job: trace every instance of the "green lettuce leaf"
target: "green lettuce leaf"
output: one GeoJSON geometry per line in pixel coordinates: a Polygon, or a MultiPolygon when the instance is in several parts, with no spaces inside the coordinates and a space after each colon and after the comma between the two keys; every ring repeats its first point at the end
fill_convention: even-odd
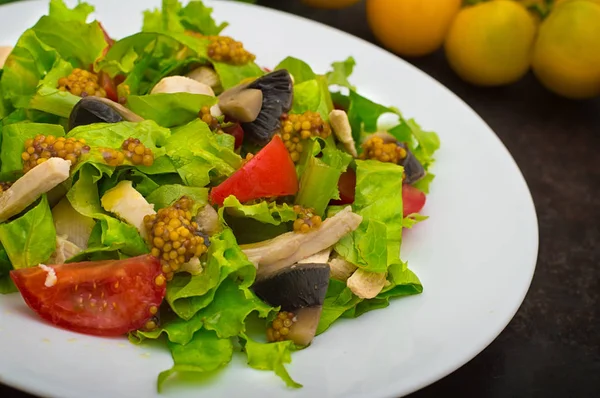
{"type": "Polygon", "coordinates": [[[325,331],[337,320],[345,313],[355,307],[363,301],[363,300],[352,293],[345,283],[335,279],[330,279],[327,293],[323,305],[322,312],[317,329],[316,335],[323,333],[325,331]]]}
{"type": "Polygon", "coordinates": [[[324,120],[329,120],[329,114],[333,109],[333,102],[329,91],[327,79],[325,76],[318,76],[314,79],[305,81],[299,84],[294,84],[294,95],[291,113],[300,114],[308,111],[319,112],[324,120]]]}
{"type": "Polygon", "coordinates": [[[49,46],[57,50],[62,58],[80,67],[85,68],[92,64],[103,55],[103,50],[108,46],[102,29],[97,21],[88,24],[83,21],[75,19],[60,19],[50,16],[44,16],[31,28],[40,40],[49,46]]]}
{"type": "Polygon", "coordinates": [[[190,1],[184,8],[178,0],[163,0],[161,10],[157,9],[153,11],[148,10],[144,12],[144,19],[142,31],[159,31],[182,32],[189,30],[200,33],[204,35],[217,35],[229,24],[225,23],[217,24],[212,17],[212,13],[213,9],[204,5],[202,1],[190,1]]]}
{"type": "Polygon", "coordinates": [[[87,18],[94,10],[93,6],[85,2],[77,4],[73,9],[69,9],[62,0],[50,0],[48,16],[59,20],[66,21],[71,21],[86,22],[87,18]]]}
{"type": "Polygon", "coordinates": [[[248,361],[248,365],[255,369],[262,370],[269,370],[273,371],[285,382],[288,387],[296,388],[300,388],[303,386],[293,380],[285,368],[284,364],[291,362],[291,351],[294,350],[294,343],[288,340],[286,341],[270,343],[261,343],[253,340],[246,336],[243,337],[245,341],[244,350],[247,356],[248,361]]]}
{"type": "Polygon", "coordinates": [[[294,221],[297,217],[293,207],[285,203],[279,204],[272,202],[261,201],[254,204],[241,204],[235,196],[231,195],[225,199],[223,206],[218,210],[222,220],[225,212],[228,216],[253,219],[262,223],[275,225],[279,225],[290,221],[294,221]]]}
{"type": "Polygon", "coordinates": [[[146,119],[153,120],[163,127],[171,127],[184,125],[198,118],[198,115],[202,107],[214,105],[217,101],[216,97],[212,97],[204,95],[185,93],[164,93],[139,96],[131,94],[128,98],[128,107],[135,113],[146,119]]]}
{"type": "Polygon", "coordinates": [[[133,122],[103,123],[96,123],[77,127],[70,131],[66,136],[80,139],[84,139],[89,146],[94,146],[110,148],[120,148],[124,140],[128,138],[138,138],[145,146],[154,150],[167,144],[170,136],[170,130],[159,126],[153,121],[147,120],[137,123],[133,122]]]}
{"type": "Polygon", "coordinates": [[[129,256],[136,256],[150,252],[149,251],[144,241],[136,229],[136,228],[115,218],[108,215],[101,207],[97,182],[102,178],[103,174],[107,174],[111,172],[110,168],[88,163],[81,167],[78,173],[78,178],[66,195],[73,208],[82,215],[99,220],[100,230],[99,240],[101,244],[90,248],[76,257],[79,258],[84,257],[91,253],[95,253],[99,251],[118,251],[129,256]]]}
{"type": "Polygon", "coordinates": [[[348,88],[355,91],[355,87],[348,81],[348,78],[352,73],[356,63],[353,57],[348,57],[345,61],[337,62],[332,63],[332,70],[326,73],[327,80],[329,85],[336,85],[348,88]]]}
{"type": "Polygon", "coordinates": [[[350,262],[368,271],[375,272],[385,272],[389,265],[399,261],[402,228],[403,222],[403,208],[401,192],[403,170],[402,166],[370,160],[356,160],[356,172],[357,176],[355,201],[352,207],[354,212],[362,216],[363,220],[358,229],[342,238],[335,246],[336,252],[350,262]]]}
{"type": "Polygon", "coordinates": [[[181,372],[193,372],[200,373],[213,371],[225,366],[231,361],[233,354],[233,344],[231,340],[227,338],[223,339],[218,337],[214,332],[206,330],[200,330],[194,334],[193,339],[185,345],[181,345],[173,342],[168,342],[168,346],[171,352],[173,358],[174,364],[171,369],[161,372],[158,377],[157,384],[158,391],[161,391],[163,385],[171,375],[181,372]]]}
{"type": "Polygon", "coordinates": [[[146,197],[147,201],[155,205],[155,210],[167,207],[171,205],[182,197],[186,196],[194,201],[194,208],[202,207],[208,203],[208,188],[190,187],[177,184],[172,185],[164,185],[160,186],[146,197]]]}
{"type": "Polygon", "coordinates": [[[22,174],[23,166],[23,162],[21,155],[24,150],[25,140],[34,138],[37,134],[52,135],[56,137],[60,137],[65,135],[64,130],[61,125],[56,125],[40,123],[16,123],[7,125],[2,128],[2,146],[0,150],[0,154],[1,166],[0,170],[3,175],[12,175],[16,177],[22,174]]]}
{"type": "Polygon", "coordinates": [[[65,118],[68,118],[74,106],[78,103],[81,98],[72,94],[67,91],[61,91],[57,89],[59,79],[69,75],[73,69],[72,65],[69,62],[59,59],[40,83],[36,92],[29,104],[30,108],[65,118]]]}
{"type": "Polygon", "coordinates": [[[53,221],[50,207],[46,195],[43,195],[36,205],[20,217],[10,222],[6,223],[0,225],[0,240],[14,268],[19,269],[35,266],[49,259],[56,248],[56,232],[53,221]]]}
{"type": "Polygon", "coordinates": [[[202,120],[197,119],[181,127],[172,130],[172,134],[165,148],[168,155],[186,185],[203,187],[213,180],[220,180],[229,176],[241,166],[242,158],[234,152],[234,141],[232,136],[222,137],[210,131],[209,127],[202,120]]]}
{"type": "Polygon", "coordinates": [[[5,61],[0,87],[5,99],[9,101],[16,108],[25,108],[29,106],[29,102],[36,91],[38,84],[55,65],[60,60],[60,56],[57,51],[40,40],[40,39],[33,30],[29,29],[20,37],[12,52],[5,61]]]}
{"type": "Polygon", "coordinates": [[[239,281],[240,288],[249,287],[254,281],[256,270],[254,266],[241,251],[231,230],[227,229],[211,238],[207,259],[203,265],[203,272],[194,276],[184,273],[178,273],[167,286],[166,299],[173,310],[179,317],[185,320],[189,320],[200,310],[206,307],[212,302],[218,287],[227,277],[236,277],[239,281]]]}
{"type": "Polygon", "coordinates": [[[5,249],[0,242],[0,294],[5,294],[17,292],[18,290],[12,281],[10,277],[10,272],[13,268],[9,258],[5,249]]]}
{"type": "Polygon", "coordinates": [[[246,79],[256,78],[264,75],[264,72],[256,63],[252,62],[242,65],[233,65],[221,62],[211,61],[216,72],[219,76],[223,89],[227,89],[239,84],[246,79]]]}
{"type": "Polygon", "coordinates": [[[309,65],[303,61],[293,57],[287,57],[276,66],[274,70],[286,69],[294,78],[294,84],[297,85],[307,81],[314,80],[318,77],[317,76],[309,65]]]}

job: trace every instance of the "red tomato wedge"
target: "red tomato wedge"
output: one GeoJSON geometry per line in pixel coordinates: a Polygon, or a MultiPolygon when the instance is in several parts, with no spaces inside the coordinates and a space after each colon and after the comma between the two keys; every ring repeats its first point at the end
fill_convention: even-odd
{"type": "Polygon", "coordinates": [[[403,212],[404,216],[420,212],[424,206],[426,202],[426,195],[416,187],[407,184],[403,184],[402,192],[403,204],[403,212]]]}
{"type": "Polygon", "coordinates": [[[356,172],[352,169],[348,168],[346,172],[342,173],[338,182],[338,188],[340,195],[340,199],[332,201],[331,204],[338,205],[351,204],[354,202],[356,183],[356,172]]]}
{"type": "Polygon", "coordinates": [[[51,266],[56,277],[54,282],[50,271],[39,267],[14,270],[10,272],[11,277],[29,307],[44,319],[56,325],[75,332],[105,336],[117,336],[142,328],[153,315],[165,296],[166,284],[161,273],[161,266],[158,259],[149,255],[144,255],[124,260],[113,260],[55,265],[51,266]]]}
{"type": "Polygon", "coordinates": [[[99,76],[100,84],[106,92],[107,98],[115,102],[119,101],[118,100],[117,87],[114,80],[110,78],[108,74],[101,72],[99,76]]]}
{"type": "Polygon", "coordinates": [[[212,202],[221,205],[228,196],[234,195],[241,203],[260,198],[294,195],[298,192],[298,182],[294,164],[283,142],[279,136],[276,136],[250,160],[221,184],[212,189],[210,196],[212,202]]]}

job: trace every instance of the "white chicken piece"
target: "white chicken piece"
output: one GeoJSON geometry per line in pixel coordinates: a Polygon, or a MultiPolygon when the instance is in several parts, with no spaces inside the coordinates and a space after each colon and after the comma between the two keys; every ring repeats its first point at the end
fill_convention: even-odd
{"type": "Polygon", "coordinates": [[[364,299],[370,299],[376,297],[381,291],[385,285],[386,281],[386,273],[375,273],[366,271],[362,269],[357,269],[346,281],[349,289],[357,296],[364,299]]]}
{"type": "Polygon", "coordinates": [[[330,269],[330,276],[335,279],[346,282],[357,269],[357,266],[347,261],[341,257],[334,257],[329,261],[330,269]]]}
{"type": "Polygon", "coordinates": [[[162,79],[157,83],[151,91],[150,94],[166,93],[181,93],[181,92],[211,96],[216,96],[213,90],[209,85],[197,81],[188,77],[182,76],[170,76],[162,79]]]}
{"type": "Polygon", "coordinates": [[[306,258],[299,261],[298,260],[298,264],[324,264],[328,263],[329,258],[332,250],[332,247],[330,247],[326,249],[306,258]]]}
{"type": "Polygon", "coordinates": [[[38,198],[69,178],[69,173],[72,162],[56,157],[52,157],[29,171],[16,181],[10,188],[0,195],[0,222],[5,221],[23,210],[38,198]]]}
{"type": "Polygon", "coordinates": [[[78,254],[83,250],[78,246],[69,240],[64,236],[57,235],[56,240],[56,249],[48,261],[48,263],[53,265],[62,264],[68,259],[78,254]]]}
{"type": "Polygon", "coordinates": [[[0,70],[4,65],[6,60],[12,51],[13,49],[13,47],[9,46],[0,46],[0,70]]]}
{"type": "Polygon", "coordinates": [[[337,243],[342,237],[358,228],[362,220],[362,216],[352,212],[350,205],[332,217],[325,220],[319,228],[303,234],[292,232],[285,233],[267,241],[241,246],[242,250],[248,258],[257,268],[257,279],[263,278],[281,269],[294,264],[337,243]]]}
{"type": "Polygon", "coordinates": [[[144,217],[148,215],[152,215],[156,214],[153,204],[148,203],[144,197],[132,186],[132,182],[128,180],[123,180],[114,187],[108,190],[101,198],[101,205],[105,210],[114,214],[123,220],[135,227],[143,238],[147,238],[147,232],[144,223],[144,217]]]}
{"type": "Polygon", "coordinates": [[[207,66],[201,66],[187,73],[186,77],[207,85],[214,89],[221,85],[220,79],[218,75],[215,70],[207,66]]]}
{"type": "Polygon", "coordinates": [[[200,231],[210,236],[215,234],[220,231],[220,223],[218,213],[210,204],[206,204],[204,208],[199,211],[195,219],[199,227],[200,231]]]}
{"type": "Polygon", "coordinates": [[[358,155],[355,145],[355,142],[352,136],[352,131],[348,116],[345,111],[336,109],[331,111],[329,115],[330,122],[332,129],[334,133],[338,139],[343,145],[347,152],[356,158],[358,155]]]}

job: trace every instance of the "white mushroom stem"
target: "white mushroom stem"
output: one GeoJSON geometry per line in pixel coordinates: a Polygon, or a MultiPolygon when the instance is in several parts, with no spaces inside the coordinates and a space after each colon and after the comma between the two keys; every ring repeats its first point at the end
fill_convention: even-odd
{"type": "Polygon", "coordinates": [[[1,69],[4,65],[6,60],[13,49],[13,47],[9,46],[0,46],[0,67],[1,69]]]}
{"type": "Polygon", "coordinates": [[[193,79],[183,76],[169,76],[161,79],[151,91],[150,94],[169,93],[181,93],[181,92],[211,96],[215,96],[213,89],[208,85],[204,83],[201,83],[193,79]]]}
{"type": "Polygon", "coordinates": [[[343,145],[346,150],[354,157],[358,157],[357,151],[355,146],[355,142],[352,136],[352,131],[348,116],[346,112],[342,110],[334,110],[330,112],[329,117],[332,129],[334,133],[338,139],[343,145]]]}
{"type": "Polygon", "coordinates": [[[357,296],[363,299],[370,299],[376,297],[381,291],[385,285],[386,281],[386,273],[375,273],[366,271],[362,269],[357,269],[346,281],[349,289],[357,296]]]}

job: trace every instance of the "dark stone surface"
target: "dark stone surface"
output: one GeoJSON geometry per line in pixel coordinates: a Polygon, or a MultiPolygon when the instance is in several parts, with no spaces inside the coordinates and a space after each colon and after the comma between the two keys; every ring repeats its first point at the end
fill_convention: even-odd
{"type": "MultiPolygon", "coordinates": [[[[483,89],[467,85],[456,77],[448,66],[442,52],[410,62],[435,78],[455,92],[482,116],[509,149],[522,171],[532,192],[539,218],[540,248],[537,268],[530,291],[514,319],[496,340],[473,360],[449,376],[414,394],[410,398],[427,398],[453,395],[464,397],[600,397],[600,247],[597,243],[600,239],[600,157],[596,152],[600,149],[600,98],[584,101],[571,101],[557,97],[540,86],[531,74],[516,84],[505,88],[483,89]]],[[[260,4],[305,16],[341,29],[370,41],[374,40],[364,20],[364,2],[343,11],[316,10],[303,6],[298,1],[262,0],[260,4]]],[[[31,397],[8,388],[0,386],[0,397],[31,397]]]]}

